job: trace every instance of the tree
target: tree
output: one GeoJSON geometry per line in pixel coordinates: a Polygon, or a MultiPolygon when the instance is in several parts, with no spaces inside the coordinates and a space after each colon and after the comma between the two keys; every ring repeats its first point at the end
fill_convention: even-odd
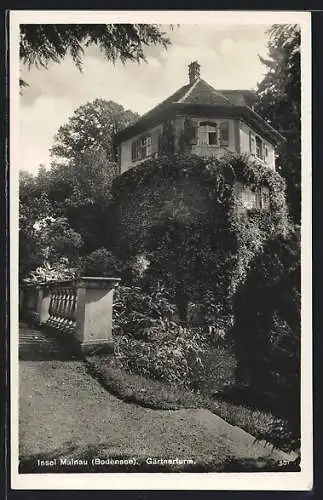
{"type": "Polygon", "coordinates": [[[234,307],[235,325],[232,331],[235,352],[238,363],[236,377],[239,382],[247,382],[248,387],[260,392],[265,391],[271,398],[271,404],[275,405],[274,411],[279,411],[281,416],[288,420],[290,430],[294,439],[299,438],[300,408],[300,359],[301,337],[301,299],[300,238],[299,231],[291,231],[289,235],[272,238],[266,244],[261,255],[257,256],[253,261],[247,278],[236,293],[234,307]]]}
{"type": "Polygon", "coordinates": [[[76,161],[80,161],[85,153],[90,150],[100,150],[105,156],[106,161],[112,162],[117,160],[117,152],[114,145],[114,135],[138,119],[139,115],[129,110],[125,110],[122,106],[112,101],[107,101],[103,99],[96,99],[77,108],[66,124],[60,127],[55,138],[55,143],[51,150],[51,154],[54,161],[60,163],[66,163],[71,160],[76,161]]]}
{"type": "Polygon", "coordinates": [[[66,217],[73,228],[81,234],[84,242],[83,253],[88,253],[100,247],[109,246],[112,238],[112,231],[111,227],[113,220],[111,213],[112,209],[111,185],[116,173],[116,163],[107,162],[103,150],[88,150],[88,151],[78,158],[71,160],[67,165],[61,164],[53,164],[50,171],[50,181],[48,193],[49,199],[55,203],[61,214],[66,217]]]}
{"type": "Polygon", "coordinates": [[[78,68],[82,69],[82,60],[85,48],[93,45],[97,46],[106,59],[113,62],[120,59],[122,63],[129,61],[141,62],[145,60],[144,49],[149,46],[162,46],[166,49],[170,44],[170,40],[161,30],[159,25],[153,24],[37,24],[21,24],[20,29],[20,58],[23,63],[32,66],[47,68],[50,62],[60,63],[69,53],[78,68]]]}
{"type": "MultiPolygon", "coordinates": [[[[38,178],[27,172],[20,172],[19,181],[19,273],[20,277],[24,277],[30,271],[39,265],[42,260],[42,256],[37,245],[37,239],[33,227],[37,220],[52,216],[53,214],[53,208],[51,204],[46,191],[42,191],[38,182],[38,178]]],[[[41,171],[40,177],[42,178],[43,172],[41,171]]]]}
{"type": "Polygon", "coordinates": [[[77,108],[66,124],[59,128],[51,152],[52,160],[48,193],[49,197],[61,211],[61,215],[67,217],[72,227],[80,233],[84,241],[83,252],[88,253],[100,247],[109,247],[111,239],[111,229],[109,225],[111,202],[111,195],[110,191],[112,182],[119,172],[119,166],[117,160],[117,152],[114,145],[114,137],[117,132],[135,121],[140,116],[130,110],[126,110],[116,102],[97,99],[77,108]]]}
{"type": "Polygon", "coordinates": [[[255,103],[255,110],[267,119],[270,124],[285,136],[286,142],[280,145],[278,149],[277,168],[280,173],[287,181],[287,197],[291,215],[296,223],[300,222],[301,171],[301,88],[300,65],[300,29],[298,25],[273,25],[269,32],[270,38],[268,45],[269,53],[269,59],[261,59],[268,69],[267,73],[258,86],[258,93],[259,101],[255,103]]]}

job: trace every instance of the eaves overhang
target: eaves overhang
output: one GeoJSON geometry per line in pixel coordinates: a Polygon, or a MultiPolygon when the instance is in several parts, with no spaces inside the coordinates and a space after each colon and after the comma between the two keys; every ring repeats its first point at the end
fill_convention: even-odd
{"type": "Polygon", "coordinates": [[[169,119],[179,116],[186,116],[197,117],[201,116],[210,117],[239,119],[243,121],[270,142],[275,145],[285,141],[284,137],[252,109],[246,106],[228,105],[214,105],[196,104],[174,103],[167,108],[152,116],[143,117],[133,124],[118,133],[115,137],[115,143],[119,144],[126,140],[145,132],[169,119]]]}

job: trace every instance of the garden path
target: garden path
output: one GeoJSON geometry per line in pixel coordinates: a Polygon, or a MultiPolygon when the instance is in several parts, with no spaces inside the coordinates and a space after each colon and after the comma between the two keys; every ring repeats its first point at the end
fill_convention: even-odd
{"type": "MultiPolygon", "coordinates": [[[[64,353],[54,339],[48,339],[45,334],[22,326],[20,333],[19,394],[19,449],[22,471],[37,471],[37,459],[81,458],[134,457],[140,462],[146,463],[146,458],[191,459],[197,464],[205,464],[213,470],[220,470],[224,463],[233,459],[260,464],[270,460],[285,460],[289,457],[281,451],[273,451],[271,446],[256,442],[250,434],[232,425],[205,409],[154,410],[127,403],[110,394],[88,373],[84,362],[69,353],[64,353]]],[[[45,472],[52,472],[49,466],[45,472]]],[[[108,467],[105,471],[113,471],[108,467]]]]}

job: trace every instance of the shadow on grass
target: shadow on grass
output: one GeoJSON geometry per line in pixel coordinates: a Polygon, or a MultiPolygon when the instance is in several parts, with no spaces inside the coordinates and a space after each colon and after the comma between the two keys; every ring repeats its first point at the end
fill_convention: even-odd
{"type": "Polygon", "coordinates": [[[229,387],[222,391],[219,391],[216,395],[216,399],[228,402],[237,405],[243,405],[253,409],[260,409],[264,411],[270,412],[280,418],[285,418],[290,415],[290,402],[285,400],[287,395],[283,396],[276,393],[261,391],[248,386],[232,385],[234,386],[229,387]]]}
{"type": "Polygon", "coordinates": [[[31,324],[24,323],[19,326],[19,360],[24,361],[47,361],[52,360],[67,361],[79,359],[82,359],[82,353],[81,353],[78,345],[71,335],[59,333],[55,330],[48,327],[36,327],[31,324]]]}

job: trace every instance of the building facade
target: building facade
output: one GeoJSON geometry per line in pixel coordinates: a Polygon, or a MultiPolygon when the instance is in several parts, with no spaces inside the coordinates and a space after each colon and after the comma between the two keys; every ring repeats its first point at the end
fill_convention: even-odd
{"type": "Polygon", "coordinates": [[[189,82],[130,126],[120,132],[116,137],[116,143],[119,149],[120,167],[121,174],[151,157],[158,157],[162,152],[162,140],[166,125],[170,128],[174,143],[174,152],[180,152],[183,148],[183,137],[185,137],[185,150],[197,155],[210,158],[222,156],[227,152],[242,154],[249,154],[259,162],[271,169],[275,169],[275,149],[278,143],[284,140],[280,133],[273,128],[258,114],[253,109],[254,95],[251,91],[241,90],[216,90],[200,77],[200,66],[196,61],[189,64],[189,82]]]}

